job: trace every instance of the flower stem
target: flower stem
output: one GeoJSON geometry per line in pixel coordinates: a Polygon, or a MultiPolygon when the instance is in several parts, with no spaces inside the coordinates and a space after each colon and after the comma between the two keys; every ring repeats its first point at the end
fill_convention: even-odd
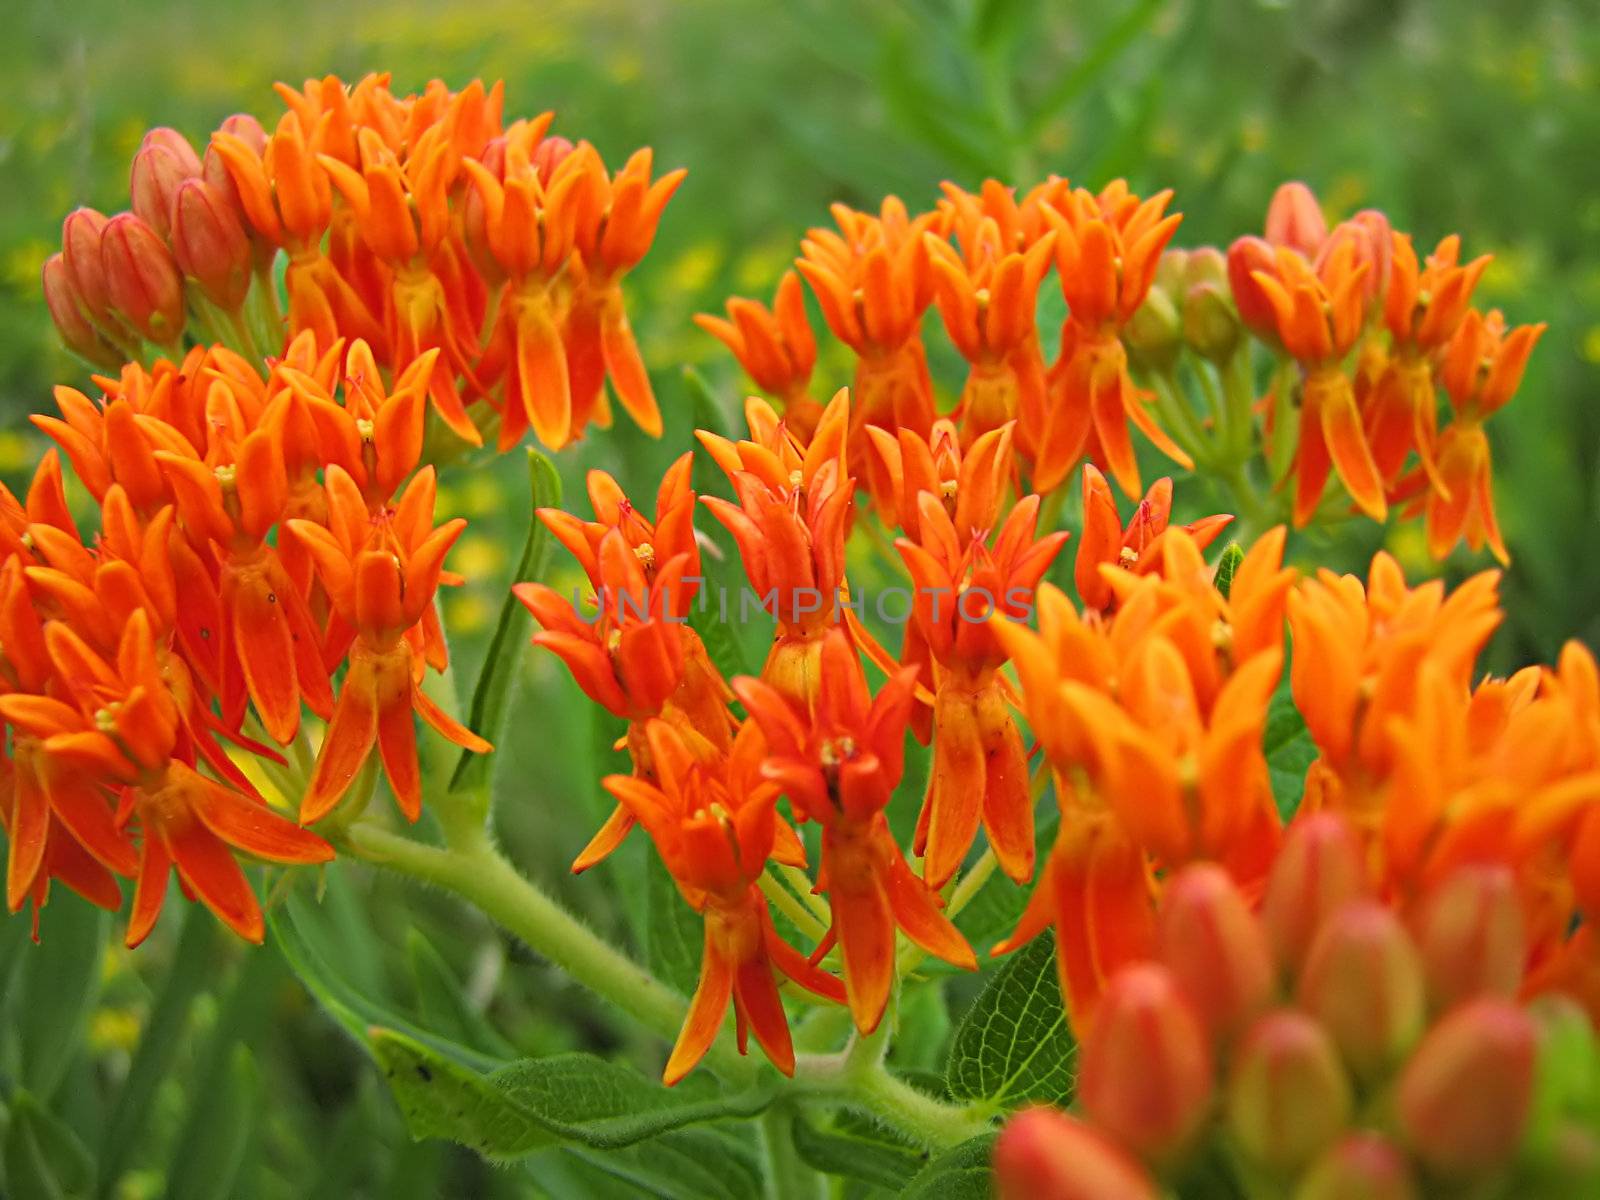
{"type": "Polygon", "coordinates": [[[794,1144],[791,1124],[795,1117],[789,1105],[779,1103],[772,1106],[760,1118],[758,1124],[759,1140],[766,1162],[766,1200],[822,1200],[827,1194],[824,1177],[800,1159],[794,1144]]]}

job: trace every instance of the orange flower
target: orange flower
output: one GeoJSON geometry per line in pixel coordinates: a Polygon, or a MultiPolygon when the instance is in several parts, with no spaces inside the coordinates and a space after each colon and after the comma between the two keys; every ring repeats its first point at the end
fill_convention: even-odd
{"type": "Polygon", "coordinates": [[[435,480],[431,466],[417,473],[393,507],[371,514],[353,478],[336,464],[327,469],[328,528],[295,518],[285,524],[310,552],[338,619],[356,634],[348,667],[301,806],[302,823],[318,821],[337,805],[376,746],[401,811],[413,822],[420,816],[421,796],[414,713],[454,744],[481,754],[491,750],[489,743],[455,721],[426,695],[420,684],[428,662],[443,670],[443,647],[432,612],[444,556],[467,524],[459,518],[433,528],[435,480]]]}
{"type": "Polygon", "coordinates": [[[758,777],[764,747],[757,727],[747,723],[726,759],[710,764],[685,745],[680,729],[654,719],[643,728],[656,769],[654,783],[636,776],[609,775],[602,784],[646,828],[685,899],[705,920],[701,976],[686,1019],[662,1078],[671,1087],[698,1063],[718,1035],[730,1000],[734,1005],[739,1051],[745,1054],[751,1030],[774,1066],[792,1076],[796,1059],[774,970],[819,996],[842,1003],[846,995],[838,980],[815,967],[778,935],[758,881],[773,850],[779,822],[773,809],[779,790],[758,777]]]}
{"type": "MultiPolygon", "coordinates": [[[[738,504],[711,496],[701,500],[734,538],[751,587],[778,622],[777,634],[761,677],[795,703],[808,708],[818,695],[821,637],[840,622],[840,598],[845,587],[844,548],[853,495],[853,480],[844,474],[845,433],[849,415],[849,394],[842,389],[830,402],[809,445],[802,449],[768,404],[752,398],[745,407],[752,437],[736,444],[701,429],[696,435],[733,484],[738,504]]],[[[855,615],[846,607],[847,621],[855,615]]]]}
{"type": "Polygon", "coordinates": [[[1413,447],[1430,478],[1436,478],[1435,453],[1437,406],[1434,363],[1467,314],[1473,290],[1491,258],[1487,255],[1458,266],[1459,237],[1445,237],[1420,268],[1409,236],[1393,234],[1392,272],[1384,302],[1384,320],[1394,341],[1370,395],[1361,398],[1366,432],[1376,466],[1387,484],[1393,485],[1413,447]]]}
{"type": "Polygon", "coordinates": [[[1300,362],[1304,370],[1296,466],[1294,521],[1298,528],[1313,518],[1331,469],[1337,472],[1356,504],[1374,520],[1383,521],[1387,514],[1383,482],[1368,446],[1351,381],[1341,365],[1363,330],[1364,290],[1372,265],[1359,261],[1354,241],[1346,239],[1314,270],[1296,251],[1278,249],[1272,270],[1256,269],[1251,276],[1272,309],[1278,334],[1288,354],[1300,362]]]}
{"type": "Polygon", "coordinates": [[[926,436],[936,415],[933,391],[919,330],[922,316],[933,299],[934,285],[924,233],[942,233],[942,216],[936,212],[910,217],[901,201],[888,196],[877,217],[836,203],[831,210],[840,230],[810,229],[795,264],[814,292],[830,331],[857,355],[852,391],[856,401],[849,428],[850,473],[866,479],[875,497],[882,489],[867,471],[864,428],[872,424],[890,430],[906,427],[926,436]]]}
{"type": "Polygon", "coordinates": [[[1148,296],[1162,252],[1182,219],[1177,214],[1161,216],[1172,194],[1164,191],[1141,202],[1120,179],[1096,196],[1083,189],[1065,193],[1045,211],[1054,229],[1056,263],[1070,312],[1062,333],[1061,357],[1050,373],[1048,406],[1041,425],[1022,429],[1022,442],[1034,449],[1034,489],[1044,494],[1059,486],[1085,452],[1104,463],[1126,493],[1140,492],[1139,473],[1127,427],[1131,420],[1159,450],[1186,467],[1193,466],[1186,455],[1155,425],[1129,375],[1126,350],[1117,336],[1148,296]]]}
{"type": "Polygon", "coordinates": [[[646,147],[635,152],[615,178],[608,178],[597,157],[589,156],[599,220],[577,225],[578,256],[568,265],[574,272],[573,292],[564,330],[572,384],[574,429],[580,433],[590,419],[607,428],[611,420],[604,396],[604,382],[608,377],[624,409],[647,435],[661,437],[663,420],[626,314],[621,286],[622,277],[642,260],[654,239],[663,210],[687,174],[683,168],[674,170],[651,182],[652,151],[646,147]]]}
{"type": "MultiPolygon", "coordinates": [[[[1152,551],[1169,526],[1173,487],[1170,476],[1157,480],[1138,504],[1125,529],[1107,481],[1095,466],[1084,464],[1084,523],[1074,567],[1074,582],[1084,609],[1106,610],[1113,604],[1113,589],[1100,570],[1103,565],[1112,565],[1143,574],[1161,563],[1161,554],[1152,551]]],[[[1188,533],[1198,549],[1204,550],[1233,519],[1231,515],[1216,515],[1180,527],[1188,533]]]]}
{"type": "Polygon", "coordinates": [[[780,402],[786,424],[802,444],[809,443],[823,410],[810,394],[810,382],[817,355],[816,342],[806,312],[799,276],[787,270],[780,280],[771,310],[754,300],[734,296],[726,302],[727,319],[708,314],[696,314],[695,323],[727,346],[757,386],[780,402]]]}
{"type": "Polygon", "coordinates": [[[1449,685],[1465,695],[1477,654],[1502,619],[1496,603],[1497,572],[1483,572],[1447,596],[1441,580],[1408,589],[1397,562],[1382,552],[1373,558],[1366,588],[1356,577],[1324,571],[1302,583],[1290,596],[1287,610],[1295,648],[1291,668],[1292,695],[1321,756],[1307,774],[1306,802],[1309,807],[1330,806],[1344,812],[1362,833],[1372,834],[1383,821],[1394,765],[1393,722],[1414,712],[1424,663],[1434,664],[1449,685]]]}
{"type": "MultiPolygon", "coordinates": [[[[326,843],[261,804],[204,777],[174,755],[181,723],[179,708],[162,680],[148,618],[138,609],[124,627],[113,662],[105,660],[65,624],[50,622],[43,635],[62,697],[14,694],[0,697],[0,716],[37,743],[36,751],[48,761],[42,777],[53,809],[101,807],[102,830],[111,829],[106,788],[121,792],[118,824],[136,816],[141,834],[135,895],[125,941],[132,948],[150,933],[163,902],[169,869],[176,866],[182,885],[240,935],[258,943],[264,935],[260,906],[230,849],[277,863],[328,862],[334,853],[326,843]]],[[[95,839],[96,849],[113,845],[102,836],[95,839]]]]}
{"type": "Polygon", "coordinates": [[[1216,859],[1247,886],[1259,886],[1276,845],[1278,822],[1260,746],[1267,705],[1281,669],[1282,603],[1293,574],[1282,569],[1283,530],[1259,540],[1238,567],[1229,601],[1216,592],[1193,538],[1176,529],[1161,538],[1161,572],[1143,576],[1105,567],[1117,593],[1116,613],[1105,620],[1082,620],[1061,592],[1047,584],[1039,590],[1039,633],[1002,621],[992,629],[1017,665],[1028,720],[1054,770],[1061,823],[1057,841],[1016,931],[994,951],[1002,954],[1055,925],[1063,990],[1076,1029],[1088,1028],[1103,984],[1120,965],[1150,955],[1154,940],[1153,867],[1170,870],[1199,858],[1216,859]]]}
{"type": "Polygon", "coordinates": [[[1437,449],[1437,482],[1425,497],[1425,523],[1430,554],[1442,559],[1462,537],[1474,551],[1486,544],[1503,564],[1509,561],[1494,511],[1491,454],[1482,423],[1512,399],[1520,383],[1530,354],[1547,326],[1542,323],[1508,331],[1498,309],[1485,316],[1469,310],[1444,352],[1440,375],[1456,416],[1440,437],[1437,449]]]}
{"type": "Polygon", "coordinates": [[[903,771],[903,743],[912,700],[913,672],[904,669],[892,676],[875,698],[869,695],[859,659],[842,629],[831,630],[822,639],[819,688],[813,713],[760,680],[740,677],[732,685],[771,748],[762,774],[782,787],[800,817],[822,825],[822,853],[817,890],[829,897],[834,920],[825,946],[836,940],[842,953],[847,1001],[858,1031],[870,1034],[882,1018],[895,977],[896,928],[932,954],[965,969],[976,969],[972,950],[941,911],[939,897],[912,874],[891,834],[884,811],[903,771]]]}
{"type": "MultiPolygon", "coordinates": [[[[512,590],[543,628],[532,641],[558,654],[590,699],[630,722],[627,743],[637,776],[654,779],[653,761],[644,734],[648,720],[660,717],[673,726],[697,757],[711,761],[730,750],[733,721],[727,705],[731,694],[697,634],[686,622],[696,592],[701,560],[692,524],[696,496],[689,484],[693,456],[685,453],[670,468],[659,490],[654,524],[635,509],[609,474],[592,470],[587,483],[597,520],[587,523],[559,510],[541,509],[537,516],[581,563],[594,589],[597,611],[591,618],[579,614],[574,601],[539,583],[520,583],[512,590]]],[[[609,855],[633,827],[633,814],[621,803],[573,864],[574,873],[584,871],[609,855]]]]}
{"type": "MultiPolygon", "coordinates": [[[[913,849],[925,856],[924,877],[931,887],[943,887],[964,859],[981,820],[1002,869],[1019,883],[1031,877],[1034,864],[1032,798],[1021,736],[1012,718],[998,670],[1008,657],[990,629],[990,622],[1023,620],[1031,610],[1034,589],[1069,535],[1060,531],[1036,540],[1039,498],[1033,494],[1020,501],[989,543],[988,531],[997,512],[958,512],[958,516],[982,522],[976,526],[954,525],[939,493],[920,493],[919,540],[901,539],[895,542],[915,585],[913,616],[935,664],[934,759],[913,849]]],[[[996,443],[998,460],[1007,457],[1012,426],[1008,424],[979,438],[966,462],[980,478],[989,466],[988,442],[996,443]]],[[[957,497],[981,492],[966,470],[957,497]]]]}
{"type": "Polygon", "coordinates": [[[986,217],[974,222],[956,220],[954,227],[962,253],[931,233],[923,234],[936,286],[936,301],[951,341],[970,366],[954,418],[966,445],[1026,412],[1035,418],[1044,408],[1045,379],[1035,318],[1038,289],[1051,264],[1055,235],[1047,232],[1021,251],[1009,250],[995,219],[986,217]]]}

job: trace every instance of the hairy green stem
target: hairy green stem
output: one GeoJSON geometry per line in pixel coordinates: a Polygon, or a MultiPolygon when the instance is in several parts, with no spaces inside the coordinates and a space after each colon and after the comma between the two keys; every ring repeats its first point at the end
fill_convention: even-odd
{"type": "MultiPolygon", "coordinates": [[[[363,821],[343,833],[344,848],[365,861],[442,888],[467,901],[578,982],[647,1029],[669,1040],[676,1038],[688,1007],[684,997],[604,940],[513,867],[495,847],[486,828],[456,826],[449,847],[430,845],[363,821]]],[[[794,1077],[780,1086],[784,1093],[824,1098],[873,1116],[932,1149],[952,1146],[987,1130],[988,1119],[970,1108],[943,1103],[890,1074],[877,1050],[885,1047],[890,1023],[887,1017],[878,1033],[857,1043],[849,1053],[833,1055],[801,1055],[794,1077]]],[[[727,1029],[707,1053],[706,1065],[735,1089],[753,1087],[762,1071],[756,1061],[740,1055],[727,1029]]]]}
{"type": "Polygon", "coordinates": [[[827,1195],[826,1182],[821,1174],[806,1164],[800,1157],[794,1144],[792,1133],[793,1111],[789,1105],[780,1103],[772,1106],[760,1117],[757,1128],[766,1164],[766,1200],[820,1200],[827,1195]]]}

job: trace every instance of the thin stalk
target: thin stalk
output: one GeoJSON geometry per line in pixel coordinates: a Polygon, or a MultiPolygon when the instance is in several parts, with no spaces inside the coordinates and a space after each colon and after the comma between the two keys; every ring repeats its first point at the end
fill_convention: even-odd
{"type": "Polygon", "coordinates": [[[821,1200],[828,1195],[825,1178],[800,1158],[793,1141],[792,1130],[793,1112],[788,1104],[773,1104],[760,1118],[757,1124],[760,1145],[765,1159],[765,1194],[768,1200],[821,1200]]]}
{"type": "Polygon", "coordinates": [[[827,927],[803,904],[769,871],[763,873],[759,880],[759,886],[768,899],[807,937],[814,941],[820,941],[827,932],[827,927]]]}
{"type": "Polygon", "coordinates": [[[794,866],[778,864],[777,869],[797,897],[812,913],[826,930],[832,923],[831,906],[824,898],[814,892],[812,882],[805,872],[794,866]]]}

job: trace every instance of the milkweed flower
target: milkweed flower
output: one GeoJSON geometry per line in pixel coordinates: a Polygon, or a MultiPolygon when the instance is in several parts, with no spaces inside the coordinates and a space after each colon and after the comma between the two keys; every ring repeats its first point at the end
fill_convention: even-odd
{"type": "Polygon", "coordinates": [[[799,817],[822,826],[822,853],[816,889],[830,900],[832,919],[827,945],[836,941],[842,956],[847,999],[857,1030],[871,1033],[881,1021],[894,980],[897,929],[930,953],[964,969],[976,969],[976,960],[964,938],[940,911],[942,901],[909,869],[890,831],[884,811],[903,771],[903,744],[913,696],[913,673],[907,668],[893,675],[875,697],[869,694],[858,656],[843,630],[835,628],[822,637],[817,698],[810,711],[761,679],[734,679],[733,688],[767,741],[768,754],[761,773],[784,790],[799,817]]]}
{"type": "MultiPolygon", "coordinates": [[[[558,510],[543,509],[536,515],[578,560],[593,587],[597,612],[585,618],[568,599],[540,583],[520,583],[512,591],[542,626],[532,641],[558,654],[589,698],[629,722],[628,747],[637,776],[654,778],[654,766],[645,732],[651,719],[659,718],[676,728],[696,756],[711,761],[729,752],[734,724],[727,704],[732,695],[697,633],[686,623],[699,584],[700,552],[692,522],[696,497],[690,485],[691,455],[685,454],[668,470],[659,489],[653,523],[634,507],[608,473],[591,470],[587,485],[596,520],[588,523],[558,510]]],[[[584,871],[609,855],[634,825],[633,812],[621,804],[573,863],[574,872],[584,871]]]]}
{"type": "Polygon", "coordinates": [[[778,401],[786,425],[803,445],[809,442],[821,417],[822,408],[809,392],[817,355],[817,343],[808,318],[799,276],[792,270],[782,275],[770,310],[758,301],[735,296],[726,302],[727,319],[710,314],[696,314],[694,322],[729,348],[758,388],[778,401]]]}
{"type": "MultiPolygon", "coordinates": [[[[1125,528],[1105,476],[1092,464],[1084,464],[1083,527],[1074,564],[1074,584],[1084,609],[1107,610],[1114,601],[1113,587],[1099,569],[1107,564],[1142,574],[1158,566],[1163,559],[1156,545],[1169,526],[1174,484],[1169,476],[1157,480],[1137,505],[1125,528]]],[[[1200,550],[1206,549],[1233,519],[1231,515],[1215,515],[1181,526],[1200,550]]]]}
{"type": "Polygon", "coordinates": [[[420,686],[431,648],[424,617],[432,608],[444,557],[466,525],[459,517],[435,529],[433,522],[435,483],[432,467],[417,472],[391,509],[372,514],[351,475],[334,464],[327,469],[329,524],[326,528],[301,519],[290,520],[285,527],[306,544],[336,615],[355,635],[346,671],[299,813],[304,824],[321,819],[338,804],[375,748],[402,812],[413,822],[420,816],[421,794],[414,717],[418,716],[449,741],[480,754],[492,747],[447,714],[420,686]]]}
{"type": "Polygon", "coordinates": [[[1017,666],[1026,716],[1053,769],[1062,820],[1056,842],[1015,931],[994,950],[1003,954],[1055,926],[1063,994],[1075,1029],[1090,1029],[1103,984],[1120,966],[1149,955],[1156,940],[1152,868],[1175,869],[1198,858],[1216,858],[1249,887],[1258,887],[1276,846],[1278,822],[1260,746],[1269,700],[1281,668],[1283,604],[1293,574],[1281,566],[1284,538],[1281,528],[1260,540],[1243,559],[1226,600],[1216,591],[1194,541],[1178,529],[1163,536],[1161,572],[1141,575],[1104,567],[1117,592],[1116,612],[1106,619],[1080,617],[1060,591],[1047,584],[1039,589],[1039,633],[1004,621],[991,626],[1017,666]]]}
{"type": "Polygon", "coordinates": [[[660,720],[650,720],[643,729],[654,767],[651,781],[637,776],[609,775],[602,783],[647,831],[688,904],[705,918],[700,980],[683,1027],[662,1077],[668,1087],[676,1083],[700,1061],[720,1031],[730,999],[735,1010],[739,1051],[744,1054],[751,1031],[772,1063],[787,1076],[795,1071],[794,1051],[775,971],[821,997],[842,1003],[846,994],[839,980],[813,965],[777,933],[758,880],[773,853],[779,820],[774,808],[779,788],[759,777],[764,745],[757,726],[746,725],[727,756],[710,762],[687,747],[681,731],[660,720]]]}
{"type": "Polygon", "coordinates": [[[1445,350],[1439,374],[1455,414],[1439,440],[1437,451],[1437,482],[1431,486],[1424,501],[1426,530],[1430,552],[1440,559],[1463,537],[1474,551],[1486,544],[1502,563],[1509,561],[1494,510],[1490,448],[1482,427],[1485,420],[1511,400],[1520,384],[1529,356],[1546,328],[1544,324],[1521,326],[1508,332],[1498,309],[1484,316],[1469,310],[1445,350]]]}
{"type": "Polygon", "coordinates": [[[1002,478],[1013,426],[1009,423],[980,437],[964,459],[954,498],[926,490],[918,495],[917,540],[902,538],[895,542],[914,584],[913,618],[934,664],[933,764],[913,849],[925,857],[924,877],[931,887],[942,887],[961,865],[981,819],[1001,867],[1018,882],[1031,878],[1034,862],[1032,799],[1023,745],[998,674],[1008,654],[988,628],[990,621],[1019,621],[1031,610],[1034,590],[1069,536],[1061,531],[1038,537],[1038,495],[1024,496],[990,538],[1004,493],[1002,478]]]}
{"type": "Polygon", "coordinates": [[[1055,235],[1054,251],[1059,279],[1068,304],[1068,319],[1063,327],[1061,356],[1050,372],[1047,409],[1041,426],[1022,429],[1021,440],[1034,450],[1034,489],[1042,493],[1055,490],[1085,453],[1103,463],[1126,493],[1140,492],[1139,473],[1128,431],[1130,421],[1167,456],[1187,467],[1193,463],[1160,429],[1148,414],[1129,374],[1127,353],[1118,335],[1149,294],[1162,253],[1182,219],[1176,214],[1162,216],[1172,193],[1165,191],[1142,201],[1120,179],[1096,195],[1081,188],[1067,193],[1045,211],[1055,235]]]}
{"type": "MultiPolygon", "coordinates": [[[[140,831],[136,888],[126,939],[132,948],[149,934],[163,903],[169,871],[175,867],[184,886],[242,937],[259,942],[264,933],[260,907],[232,852],[238,850],[264,860],[287,863],[324,862],[334,857],[328,844],[264,806],[197,773],[191,764],[174,757],[181,723],[179,710],[162,678],[147,616],[137,609],[125,625],[112,660],[103,658],[65,624],[50,622],[43,633],[62,696],[11,694],[0,697],[0,716],[38,741],[38,749],[62,774],[49,776],[51,807],[107,805],[106,788],[121,793],[117,825],[101,824],[102,833],[136,817],[140,831]],[[70,799],[64,790],[79,789],[70,799]]],[[[103,855],[112,843],[96,838],[93,844],[103,855]]],[[[112,867],[125,866],[120,850],[112,867]]]]}

